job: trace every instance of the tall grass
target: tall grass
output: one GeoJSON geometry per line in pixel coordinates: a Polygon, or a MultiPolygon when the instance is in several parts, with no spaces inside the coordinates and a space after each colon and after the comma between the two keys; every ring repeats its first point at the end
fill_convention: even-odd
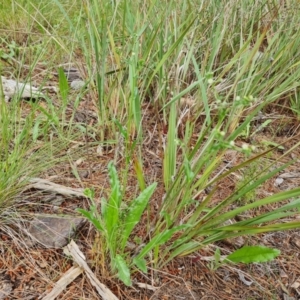
{"type": "Polygon", "coordinates": [[[43,131],[48,132],[34,119],[38,109],[33,105],[30,114],[23,118],[21,110],[17,101],[15,101],[9,105],[0,99],[0,120],[1,124],[0,133],[0,145],[1,149],[0,164],[0,211],[3,212],[3,209],[14,204],[14,200],[29,182],[31,178],[38,176],[66,159],[61,155],[66,151],[70,141],[63,139],[52,139],[50,135],[42,137],[43,131]],[[40,128],[36,129],[36,124],[40,125],[40,128]]]}
{"type": "MultiPolygon", "coordinates": [[[[281,223],[279,219],[290,217],[298,213],[300,189],[295,189],[246,203],[240,200],[290,164],[274,167],[275,163],[268,164],[228,196],[213,202],[219,183],[226,177],[262,159],[270,150],[260,153],[255,152],[259,145],[238,144],[247,128],[251,128],[254,117],[275,101],[286,99],[299,90],[300,68],[299,62],[300,42],[297,26],[299,22],[299,1],[290,1],[283,6],[281,1],[272,0],[258,1],[253,0],[241,1],[110,1],[82,0],[71,12],[66,2],[51,0],[55,12],[56,24],[64,24],[63,29],[69,33],[68,39],[61,35],[61,29],[54,25],[52,16],[47,15],[33,0],[26,6],[15,0],[16,6],[33,16],[34,25],[45,34],[49,34],[59,50],[71,60],[76,62],[88,85],[88,93],[97,109],[98,123],[94,128],[99,134],[99,142],[123,136],[126,156],[125,170],[134,163],[141,191],[145,189],[145,176],[143,172],[143,144],[147,132],[142,125],[148,110],[144,108],[150,105],[157,114],[151,118],[168,131],[156,133],[164,141],[163,162],[163,182],[166,194],[160,204],[157,215],[148,229],[145,237],[140,237],[145,244],[132,260],[125,255],[124,243],[121,249],[114,248],[111,260],[122,257],[130,261],[120,260],[122,266],[137,267],[144,271],[147,264],[159,268],[177,256],[186,255],[216,241],[235,236],[295,228],[299,228],[300,223],[295,221],[281,223]],[[280,203],[287,200],[289,204],[279,204],[277,209],[231,225],[224,223],[240,214],[273,203],[280,203]],[[245,154],[246,160],[228,170],[222,169],[222,163],[225,152],[232,150],[245,154]],[[193,107],[185,123],[179,108],[182,100],[189,98],[193,107]],[[182,136],[177,135],[179,126],[184,128],[182,136]],[[230,209],[234,203],[238,207],[230,209]]],[[[94,206],[88,217],[94,221],[98,216],[94,206]]],[[[117,209],[115,204],[110,209],[121,210],[119,195],[117,209]]],[[[284,159],[298,144],[280,157],[284,159]]],[[[61,99],[67,103],[68,95],[64,94],[61,99]]],[[[109,221],[106,230],[112,231],[112,225],[109,221]]],[[[126,186],[127,180],[126,172],[122,181],[126,186]]],[[[112,186],[112,194],[119,183],[112,186]]],[[[111,204],[105,201],[105,207],[111,204]]],[[[103,223],[101,229],[105,230],[103,223]]]]}

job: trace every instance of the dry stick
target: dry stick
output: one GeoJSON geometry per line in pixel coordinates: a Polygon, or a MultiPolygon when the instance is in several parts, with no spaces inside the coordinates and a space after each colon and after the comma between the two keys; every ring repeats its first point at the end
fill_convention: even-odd
{"type": "Polygon", "coordinates": [[[118,300],[118,298],[103,284],[98,280],[92,271],[87,264],[85,260],[84,254],[82,253],[76,243],[72,240],[65,248],[64,246],[64,252],[67,254],[71,255],[74,260],[79,266],[80,267],[85,270],[85,272],[91,283],[96,289],[101,297],[105,300],[118,300]]]}
{"type": "Polygon", "coordinates": [[[67,286],[68,285],[76,279],[83,271],[81,268],[77,267],[71,267],[64,275],[63,277],[58,280],[54,287],[49,294],[48,294],[41,300],[54,300],[67,286]]]}
{"type": "Polygon", "coordinates": [[[62,185],[57,184],[47,180],[39,178],[34,178],[30,179],[30,185],[26,187],[26,190],[33,188],[48,191],[55,192],[59,194],[67,196],[71,196],[86,197],[84,194],[84,189],[78,188],[69,188],[62,185]]]}

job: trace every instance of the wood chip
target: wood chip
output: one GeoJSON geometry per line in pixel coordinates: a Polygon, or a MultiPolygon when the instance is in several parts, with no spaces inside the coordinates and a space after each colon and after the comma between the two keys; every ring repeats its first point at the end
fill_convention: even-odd
{"type": "Polygon", "coordinates": [[[71,267],[63,276],[63,277],[58,280],[54,287],[49,294],[42,298],[42,300],[54,300],[59,294],[63,292],[64,289],[80,275],[83,271],[81,268],[77,267],[71,267]]]}
{"type": "Polygon", "coordinates": [[[62,195],[69,196],[86,197],[84,194],[84,189],[78,188],[78,189],[66,187],[62,185],[57,184],[47,180],[39,178],[34,178],[30,179],[31,184],[25,188],[29,189],[33,188],[42,190],[55,192],[62,195]]]}
{"type": "Polygon", "coordinates": [[[300,176],[300,172],[285,172],[287,173],[280,174],[279,177],[282,178],[286,179],[293,178],[299,178],[300,176]]]}
{"type": "Polygon", "coordinates": [[[31,84],[22,83],[14,80],[12,79],[8,79],[2,76],[0,78],[2,81],[3,90],[5,98],[5,101],[9,102],[8,101],[15,96],[17,96],[21,98],[45,98],[44,94],[40,91],[40,88],[33,87],[31,84]]]}
{"type": "Polygon", "coordinates": [[[100,282],[86,263],[84,254],[82,253],[76,243],[72,240],[65,248],[64,246],[64,251],[67,255],[71,255],[74,260],[85,272],[92,285],[94,286],[101,297],[105,300],[118,300],[118,299],[105,285],[100,282]]]}
{"type": "Polygon", "coordinates": [[[156,287],[145,283],[141,283],[140,282],[136,283],[138,287],[150,290],[155,291],[159,289],[159,287],[156,287]]]}
{"type": "Polygon", "coordinates": [[[294,282],[291,286],[292,288],[297,289],[300,287],[300,278],[294,282]]]}
{"type": "Polygon", "coordinates": [[[8,299],[13,289],[13,285],[10,281],[6,280],[1,280],[0,285],[0,300],[8,299]]]}

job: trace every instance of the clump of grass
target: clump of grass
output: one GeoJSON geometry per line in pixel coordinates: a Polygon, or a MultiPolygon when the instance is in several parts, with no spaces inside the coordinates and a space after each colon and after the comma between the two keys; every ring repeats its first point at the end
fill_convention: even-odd
{"type": "MultiPolygon", "coordinates": [[[[253,178],[255,178],[261,174],[262,170],[267,170],[267,174],[269,170],[268,171],[267,165],[264,158],[261,158],[257,160],[248,165],[244,168],[240,170],[239,175],[239,179],[237,179],[236,186],[236,190],[238,190],[246,184],[249,184],[253,178]]],[[[251,190],[243,196],[240,200],[243,204],[250,203],[254,201],[258,196],[258,190],[254,189],[252,190],[251,190]]]]}
{"type": "MultiPolygon", "coordinates": [[[[72,140],[68,139],[66,133],[64,138],[51,138],[49,130],[47,122],[42,123],[34,117],[39,111],[39,106],[33,103],[31,107],[31,112],[25,117],[22,116],[22,111],[19,105],[19,101],[14,101],[9,104],[5,103],[3,97],[0,104],[0,120],[1,124],[0,133],[0,145],[1,149],[0,162],[0,202],[1,210],[13,204],[16,197],[29,182],[31,178],[35,177],[63,161],[68,159],[68,155],[63,155],[66,151],[72,140]]],[[[55,132],[52,127],[52,134],[55,132]]],[[[69,155],[72,156],[71,150],[69,155]]]]}

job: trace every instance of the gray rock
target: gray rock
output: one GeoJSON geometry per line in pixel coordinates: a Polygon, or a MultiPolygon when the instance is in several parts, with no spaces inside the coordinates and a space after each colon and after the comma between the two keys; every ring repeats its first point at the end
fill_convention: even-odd
{"type": "Polygon", "coordinates": [[[84,87],[85,86],[85,82],[82,80],[77,79],[77,80],[72,81],[70,84],[71,88],[75,90],[78,90],[84,87]]]}
{"type": "Polygon", "coordinates": [[[17,96],[21,98],[43,98],[45,97],[43,93],[38,88],[34,87],[30,84],[21,83],[14,80],[5,78],[6,77],[1,76],[3,90],[5,98],[5,101],[9,102],[8,101],[15,96],[17,96]]]}
{"type": "Polygon", "coordinates": [[[79,72],[76,68],[68,68],[70,69],[65,69],[63,70],[68,81],[70,82],[78,80],[81,80],[82,82],[82,78],[79,72]]]}
{"type": "Polygon", "coordinates": [[[86,219],[79,217],[70,216],[48,215],[38,215],[33,221],[31,221],[28,229],[27,234],[30,238],[26,242],[28,246],[32,246],[37,243],[41,244],[47,248],[60,248],[66,245],[75,233],[79,227],[83,225],[86,219]]]}

